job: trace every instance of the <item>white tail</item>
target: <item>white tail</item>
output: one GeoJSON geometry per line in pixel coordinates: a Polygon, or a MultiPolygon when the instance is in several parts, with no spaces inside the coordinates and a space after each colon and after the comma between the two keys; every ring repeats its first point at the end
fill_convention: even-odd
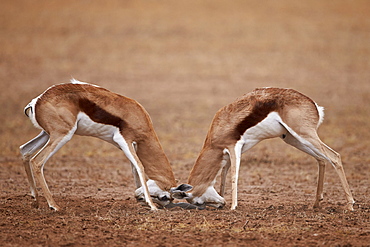
{"type": "MultiPolygon", "coordinates": [[[[74,134],[97,137],[110,143],[122,150],[131,163],[137,189],[136,196],[138,200],[145,200],[152,210],[157,209],[152,200],[152,196],[154,201],[163,206],[173,201],[171,190],[179,192],[179,189],[175,188],[176,184],[172,169],[155,132],[149,115],[141,105],[134,100],[111,92],[103,88],[89,84],[72,80],[72,83],[52,86],[26,106],[25,111],[35,126],[42,129],[41,133],[36,137],[20,147],[24,162],[25,168],[30,185],[31,193],[35,198],[38,206],[38,198],[35,180],[39,183],[50,207],[55,210],[61,209],[55,202],[49,190],[44,177],[43,168],[48,159],[52,156],[65,144],[71,139],[74,134]]],[[[181,186],[186,191],[191,187],[181,186]]]]}
{"type": "Polygon", "coordinates": [[[211,125],[201,152],[192,169],[188,181],[193,187],[189,201],[194,204],[204,204],[222,208],[225,203],[224,198],[226,175],[230,167],[232,175],[232,202],[231,209],[237,209],[237,187],[241,155],[261,141],[269,138],[280,137],[287,143],[312,156],[318,161],[319,171],[316,199],[314,207],[319,207],[323,196],[323,187],[325,168],[325,162],[330,162],[337,172],[344,190],[347,202],[346,209],[353,210],[354,201],[347,182],[341,161],[340,155],[321,141],[318,136],[317,129],[324,117],[323,109],[308,97],[292,89],[266,88],[259,88],[245,95],[234,102],[220,109],[216,114],[211,125]],[[221,170],[221,187],[219,195],[213,187],[217,176],[221,170]]]}

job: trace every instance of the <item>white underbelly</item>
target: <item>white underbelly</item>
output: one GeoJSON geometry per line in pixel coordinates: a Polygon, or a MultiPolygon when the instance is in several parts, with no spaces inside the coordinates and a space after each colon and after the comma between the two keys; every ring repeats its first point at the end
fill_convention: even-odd
{"type": "Polygon", "coordinates": [[[240,140],[243,145],[242,152],[244,152],[252,147],[262,140],[282,136],[287,131],[280,123],[282,120],[277,112],[271,112],[268,116],[256,125],[246,130],[240,140]]]}
{"type": "Polygon", "coordinates": [[[114,133],[119,130],[118,129],[118,128],[112,125],[103,124],[92,121],[85,113],[81,112],[80,112],[77,117],[77,129],[75,133],[75,134],[83,136],[91,136],[96,137],[111,143],[116,144],[113,140],[114,133]]]}

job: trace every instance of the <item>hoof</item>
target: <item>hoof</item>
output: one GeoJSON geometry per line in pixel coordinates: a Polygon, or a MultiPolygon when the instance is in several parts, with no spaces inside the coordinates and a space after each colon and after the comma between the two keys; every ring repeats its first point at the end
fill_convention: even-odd
{"type": "Polygon", "coordinates": [[[49,206],[49,208],[53,211],[60,211],[61,209],[59,206],[55,205],[53,206],[49,206]]]}
{"type": "Polygon", "coordinates": [[[355,203],[348,203],[344,208],[344,210],[350,211],[354,211],[353,204],[355,203]]]}

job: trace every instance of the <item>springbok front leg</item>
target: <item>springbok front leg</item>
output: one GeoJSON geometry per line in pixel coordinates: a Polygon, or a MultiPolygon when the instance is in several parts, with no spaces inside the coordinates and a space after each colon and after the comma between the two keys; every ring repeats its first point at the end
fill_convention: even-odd
{"type": "Polygon", "coordinates": [[[157,208],[154,204],[151,198],[146,181],[144,168],[139,158],[136,153],[135,146],[136,145],[129,145],[123,137],[121,133],[117,130],[113,137],[113,141],[116,142],[134,167],[136,172],[136,174],[134,171],[134,176],[135,178],[137,172],[137,174],[142,188],[143,188],[145,200],[148,205],[150,206],[151,210],[157,210],[157,208]]]}
{"type": "Polygon", "coordinates": [[[238,168],[236,156],[235,151],[235,149],[231,149],[229,152],[231,165],[231,174],[232,192],[232,201],[231,210],[235,210],[237,205],[237,194],[238,176],[238,168]]]}
{"type": "MultiPolygon", "coordinates": [[[[130,161],[132,172],[134,180],[134,181],[136,188],[137,189],[141,187],[141,184],[140,179],[138,173],[134,164],[130,161]]],[[[135,142],[133,142],[132,145],[135,151],[136,153],[137,151],[137,143],[135,142]]]]}
{"type": "Polygon", "coordinates": [[[231,165],[232,179],[232,201],[231,210],[235,210],[237,206],[237,190],[239,174],[241,156],[244,143],[241,139],[240,141],[239,141],[235,144],[234,148],[227,149],[229,150],[229,152],[231,165]]]}
{"type": "Polygon", "coordinates": [[[223,165],[221,173],[221,177],[220,192],[220,196],[223,197],[224,197],[226,184],[226,180],[228,171],[231,165],[230,157],[229,157],[227,149],[225,149],[224,152],[224,158],[222,162],[226,163],[221,165],[223,165]]]}

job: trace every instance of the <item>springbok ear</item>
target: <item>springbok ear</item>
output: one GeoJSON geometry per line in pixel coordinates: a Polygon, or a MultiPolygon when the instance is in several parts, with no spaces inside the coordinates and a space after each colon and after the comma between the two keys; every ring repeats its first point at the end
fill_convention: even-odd
{"type": "Polygon", "coordinates": [[[177,187],[174,187],[170,189],[171,196],[177,199],[186,199],[191,197],[191,193],[185,193],[193,188],[191,185],[187,184],[182,184],[177,187]]]}

